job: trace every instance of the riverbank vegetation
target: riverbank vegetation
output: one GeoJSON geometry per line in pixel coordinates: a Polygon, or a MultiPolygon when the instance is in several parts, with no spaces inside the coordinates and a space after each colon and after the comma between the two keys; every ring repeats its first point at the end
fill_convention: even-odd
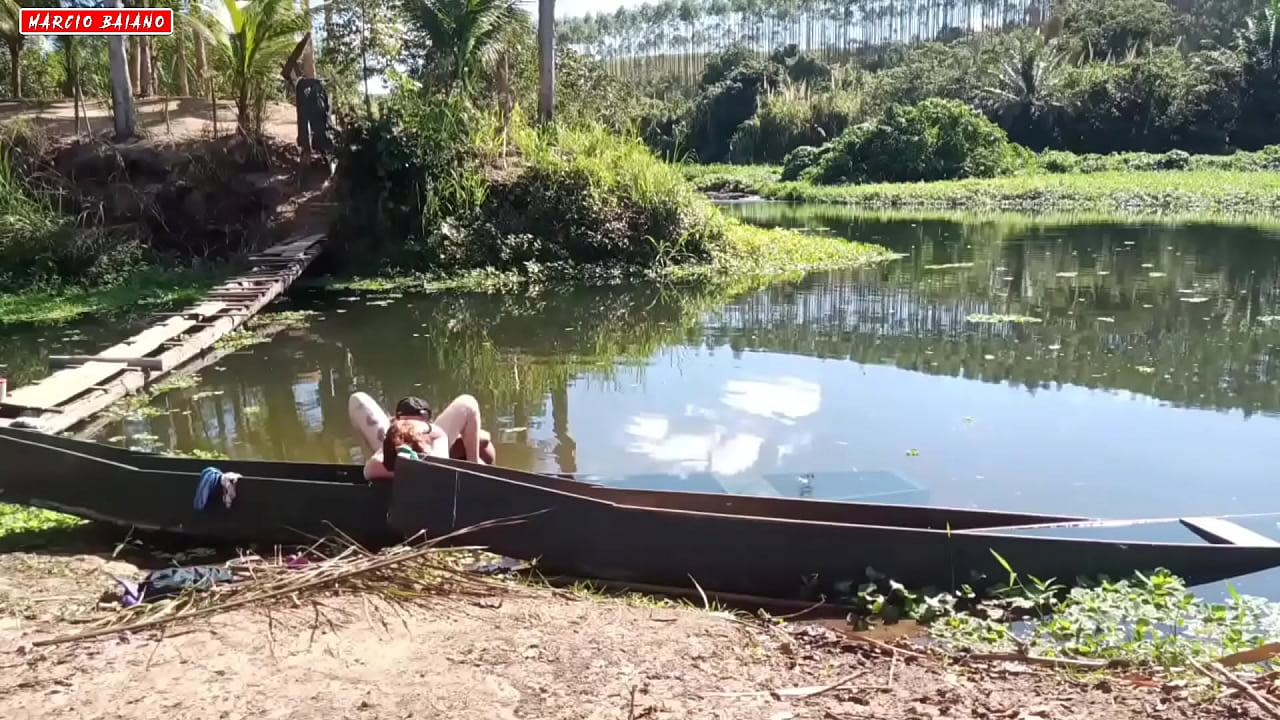
{"type": "Polygon", "coordinates": [[[1256,187],[1245,177],[1214,176],[1167,178],[1146,173],[1177,170],[1269,173],[1280,168],[1280,132],[1273,121],[1280,101],[1280,2],[1170,3],[1159,0],[1071,0],[1048,8],[1035,2],[1002,5],[820,1],[798,4],[778,3],[757,14],[737,2],[659,3],[565,22],[565,37],[603,56],[646,100],[634,103],[648,143],[675,161],[782,166],[779,173],[752,182],[734,172],[716,189],[798,200],[833,200],[880,206],[1131,209],[1230,210],[1278,205],[1274,186],[1256,187]],[[880,183],[916,183],[1016,175],[1027,179],[960,186],[885,188],[880,183]],[[1078,173],[1135,173],[1132,181],[1060,180],[1043,174],[1078,173]],[[873,185],[853,192],[812,186],[873,185]],[[675,53],[653,57],[652,47],[675,53]]]}
{"type": "Polygon", "coordinates": [[[1257,214],[1280,212],[1280,173],[1219,170],[1171,172],[1139,172],[1111,171],[1083,174],[1028,173],[1002,177],[918,182],[820,185],[804,181],[781,182],[772,169],[755,166],[691,166],[685,169],[694,185],[713,195],[751,195],[773,200],[843,204],[870,209],[967,210],[1090,212],[1116,222],[1132,215],[1172,214],[1186,219],[1190,214],[1244,215],[1250,223],[1261,220],[1257,214]]]}
{"type": "Polygon", "coordinates": [[[778,163],[795,147],[820,145],[896,106],[912,106],[931,98],[956,100],[976,109],[1004,129],[1012,141],[1037,151],[1051,149],[1085,153],[1136,151],[1222,154],[1233,149],[1255,150],[1276,142],[1275,114],[1280,53],[1276,40],[1280,9],[1271,1],[1169,3],[1162,0],[1073,0],[1052,5],[1020,0],[995,7],[977,2],[940,6],[927,0],[886,3],[839,0],[775,4],[758,9],[737,2],[656,3],[563,22],[564,40],[600,55],[651,103],[642,109],[652,140],[682,157],[691,153],[701,162],[778,163]]]}
{"type": "Polygon", "coordinates": [[[704,198],[673,168],[654,157],[637,139],[618,136],[596,125],[535,129],[514,114],[504,128],[466,102],[425,102],[413,94],[384,101],[380,117],[353,120],[347,127],[340,154],[337,193],[344,211],[335,222],[330,240],[343,265],[383,274],[464,272],[478,267],[537,276],[581,274],[586,266],[616,274],[669,276],[709,275],[725,279],[859,263],[884,257],[884,253],[864,245],[786,231],[761,230],[726,217],[704,198]]]}
{"type": "MultiPolygon", "coordinates": [[[[329,252],[320,265],[330,273],[441,278],[474,276],[476,270],[541,277],[549,275],[660,276],[683,279],[761,277],[875,261],[887,255],[869,246],[781,230],[760,230],[724,216],[673,169],[656,158],[636,136],[602,126],[620,85],[599,66],[569,49],[560,50],[559,118],[533,126],[522,108],[538,105],[538,62],[532,22],[523,10],[500,0],[473,3],[433,0],[395,10],[396,20],[410,37],[396,52],[417,58],[410,76],[390,70],[394,83],[387,96],[342,105],[336,174],[322,199],[332,210],[312,215],[307,230],[330,232],[329,252]]],[[[171,42],[194,38],[210,44],[209,67],[225,69],[232,82],[222,89],[236,97],[236,136],[168,144],[47,143],[26,128],[11,129],[10,184],[15,185],[13,206],[0,209],[12,231],[0,241],[0,292],[22,293],[21,306],[56,300],[60,308],[11,314],[9,322],[67,316],[76,299],[107,288],[118,297],[140,284],[139,273],[157,268],[228,267],[269,240],[299,193],[280,181],[280,169],[302,172],[296,152],[269,138],[263,117],[274,92],[265,77],[286,56],[302,16],[274,0],[254,0],[224,26],[194,11],[171,42]],[[248,38],[251,26],[266,32],[263,38],[248,38]]]]}
{"type": "Polygon", "coordinates": [[[890,106],[878,120],[858,125],[821,147],[800,146],[787,154],[781,167],[685,165],[685,172],[701,190],[714,193],[745,194],[783,200],[846,203],[869,207],[986,208],[1034,210],[1268,212],[1280,207],[1280,145],[1269,145],[1257,151],[1238,150],[1228,155],[1193,155],[1181,150],[1155,153],[1076,154],[1062,150],[1036,153],[1009,141],[1003,130],[975,110],[957,101],[930,99],[913,106],[890,106]]]}

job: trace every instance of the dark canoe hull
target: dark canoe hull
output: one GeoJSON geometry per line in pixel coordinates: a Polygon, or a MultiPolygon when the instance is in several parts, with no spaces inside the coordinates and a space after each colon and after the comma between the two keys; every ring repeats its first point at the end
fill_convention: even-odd
{"type": "Polygon", "coordinates": [[[477,472],[503,479],[556,491],[596,498],[623,505],[651,507],[657,509],[740,515],[811,522],[852,523],[884,526],[929,528],[954,530],[1089,521],[1087,517],[956,508],[767,497],[718,493],[618,489],[584,483],[567,476],[553,476],[500,467],[479,465],[463,461],[432,458],[423,462],[427,466],[466,473],[477,472]]]}
{"type": "Polygon", "coordinates": [[[137,529],[171,532],[211,541],[234,542],[299,543],[334,535],[335,528],[364,543],[378,544],[395,540],[385,520],[391,490],[363,483],[358,466],[331,466],[287,463],[240,463],[155,456],[21,430],[0,429],[0,501],[34,506],[137,529]],[[201,469],[211,465],[244,475],[237,483],[235,502],[228,510],[216,496],[213,506],[199,512],[192,507],[201,469]],[[142,467],[135,461],[140,457],[147,459],[152,467],[142,467]],[[308,474],[332,480],[301,479],[308,474]]]}
{"type": "MultiPolygon", "coordinates": [[[[550,475],[452,460],[432,459],[427,462],[433,466],[483,472],[529,484],[607,499],[620,504],[649,506],[661,508],[826,522],[853,523],[960,530],[974,528],[1043,523],[1085,521],[1085,517],[951,508],[762,497],[714,493],[616,489],[583,482],[568,475],[550,475]]],[[[337,494],[363,496],[361,492],[347,492],[352,485],[367,488],[360,465],[223,459],[207,460],[159,455],[25,430],[0,427],[0,468],[7,457],[19,458],[31,452],[52,453],[67,452],[141,470],[188,475],[194,478],[207,466],[255,478],[345,485],[337,494]],[[5,448],[4,439],[24,441],[30,445],[5,448]]],[[[7,496],[15,503],[22,479],[6,480],[0,472],[0,492],[0,498],[7,496]]],[[[83,481],[74,479],[64,481],[46,473],[40,485],[61,482],[74,494],[83,481]]]]}
{"type": "Polygon", "coordinates": [[[705,590],[781,598],[835,597],[866,581],[870,570],[912,587],[950,589],[967,583],[980,591],[1007,581],[1007,573],[993,553],[997,553],[1024,577],[1056,578],[1067,583],[1100,576],[1120,578],[1162,567],[1197,585],[1280,566],[1280,547],[1111,541],[1025,536],[978,530],[961,531],[813,521],[623,505],[604,498],[531,484],[456,467],[406,461],[398,466],[390,514],[391,525],[404,534],[424,530],[438,536],[488,522],[523,516],[521,521],[484,527],[456,537],[459,544],[482,545],[509,557],[537,561],[542,573],[688,588],[695,582],[705,590]]]}

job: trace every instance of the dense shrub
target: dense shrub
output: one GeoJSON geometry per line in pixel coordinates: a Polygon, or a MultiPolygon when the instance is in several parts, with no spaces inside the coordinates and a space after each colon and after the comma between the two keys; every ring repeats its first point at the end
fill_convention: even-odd
{"type": "Polygon", "coordinates": [[[812,96],[806,92],[792,88],[770,94],[764,99],[758,113],[740,125],[730,141],[730,160],[735,163],[764,163],[775,164],[782,161],[791,150],[806,145],[818,146],[838,136],[849,127],[860,113],[857,98],[848,93],[824,93],[812,96]]]}
{"type": "Polygon", "coordinates": [[[482,201],[486,182],[479,170],[483,155],[480,139],[484,132],[484,119],[464,104],[438,98],[426,103],[396,101],[387,104],[379,115],[347,118],[337,149],[338,167],[335,183],[341,211],[330,229],[329,246],[337,263],[363,268],[430,265],[439,261],[438,254],[426,243],[429,229],[440,227],[445,220],[469,212],[482,201]]]}
{"type": "Polygon", "coordinates": [[[794,181],[800,179],[804,173],[816,164],[821,156],[821,149],[811,146],[801,146],[788,153],[784,160],[780,178],[783,181],[794,181]]]}
{"type": "Polygon", "coordinates": [[[468,243],[452,243],[442,259],[450,266],[517,268],[527,262],[624,265],[648,268],[674,261],[708,261],[714,245],[724,241],[724,229],[717,211],[671,166],[660,161],[638,140],[614,135],[601,127],[566,129],[545,136],[526,129],[516,139],[523,163],[522,171],[510,177],[496,176],[484,204],[468,224],[468,243]]]}
{"type": "Polygon", "coordinates": [[[349,120],[338,170],[342,212],[330,234],[345,252],[344,262],[357,268],[444,271],[485,267],[506,270],[524,270],[529,264],[629,266],[650,269],[676,262],[710,261],[715,247],[726,242],[725,219],[672,167],[655,156],[639,139],[620,135],[601,125],[537,132],[515,116],[505,151],[495,127],[483,125],[482,118],[449,103],[411,100],[390,107],[378,117],[349,120]]]}
{"type": "Polygon", "coordinates": [[[932,99],[914,106],[891,105],[880,119],[850,128],[834,142],[816,166],[813,179],[821,183],[930,181],[971,177],[991,177],[1011,171],[1017,161],[1017,151],[1000,128],[965,104],[955,101],[932,99]]]}

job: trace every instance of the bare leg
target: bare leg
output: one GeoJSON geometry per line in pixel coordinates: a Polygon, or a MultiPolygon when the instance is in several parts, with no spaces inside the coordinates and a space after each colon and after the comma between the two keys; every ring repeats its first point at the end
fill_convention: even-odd
{"type": "Polygon", "coordinates": [[[461,441],[465,454],[465,459],[471,462],[478,462],[480,458],[480,415],[478,403],[472,395],[461,395],[455,399],[436,416],[432,422],[446,433],[448,445],[461,441]]]}
{"type": "MultiPolygon", "coordinates": [[[[482,429],[479,431],[480,443],[480,460],[483,464],[492,465],[496,465],[496,450],[493,445],[491,436],[488,431],[482,429]]],[[[449,457],[452,459],[465,460],[465,448],[460,438],[450,445],[450,453],[449,457]]]]}
{"type": "Polygon", "coordinates": [[[368,482],[373,482],[381,480],[389,480],[394,477],[393,473],[389,472],[383,463],[383,458],[382,451],[378,450],[366,463],[363,469],[363,473],[364,479],[368,482]]]}

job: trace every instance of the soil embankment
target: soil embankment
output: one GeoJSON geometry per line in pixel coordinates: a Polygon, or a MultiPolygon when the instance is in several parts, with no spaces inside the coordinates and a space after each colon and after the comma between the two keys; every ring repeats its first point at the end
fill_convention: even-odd
{"type": "Polygon", "coordinates": [[[28,259],[51,276],[108,283],[140,262],[170,262],[179,265],[230,258],[265,246],[292,232],[324,232],[329,213],[303,207],[323,204],[318,196],[324,190],[325,170],[301,167],[292,106],[276,104],[267,109],[262,139],[251,141],[234,133],[234,107],[219,107],[215,125],[210,102],[188,98],[140,101],[137,109],[139,138],[119,144],[108,140],[110,118],[101,102],[88,102],[78,133],[71,102],[35,103],[0,102],[0,123],[10,144],[6,156],[33,195],[44,199],[56,213],[74,222],[54,248],[40,236],[25,242],[11,241],[5,252],[8,265],[28,259]]]}
{"type": "Polygon", "coordinates": [[[1186,687],[1117,678],[1075,677],[1014,664],[975,666],[950,665],[849,641],[840,634],[818,626],[794,626],[787,634],[722,614],[524,587],[490,598],[436,601],[426,608],[394,607],[356,594],[260,606],[129,635],[33,649],[32,640],[78,631],[112,578],[137,575],[133,566],[95,556],[62,557],[11,553],[0,557],[0,713],[7,717],[77,718],[167,717],[176,720],[239,718],[561,718],[758,720],[876,718],[971,718],[1037,720],[1263,717],[1247,700],[1224,700],[1212,705],[1192,705],[1186,687]],[[853,675],[846,687],[827,687],[853,675]]]}

